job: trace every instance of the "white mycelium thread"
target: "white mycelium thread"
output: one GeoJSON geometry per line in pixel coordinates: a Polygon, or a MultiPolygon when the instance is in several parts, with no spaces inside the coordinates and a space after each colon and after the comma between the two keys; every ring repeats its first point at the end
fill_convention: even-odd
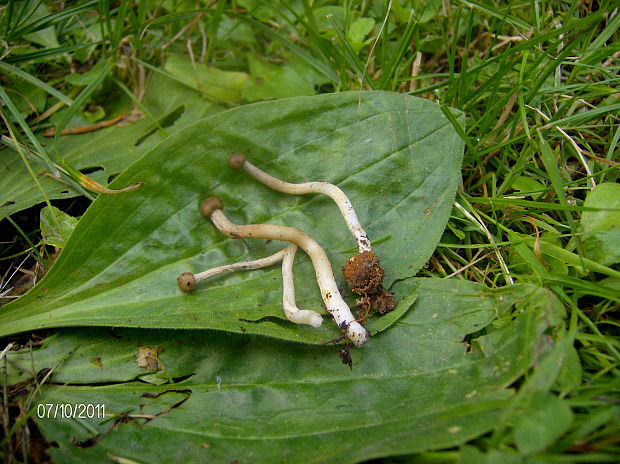
{"type": "Polygon", "coordinates": [[[338,290],[328,258],[322,247],[308,235],[296,228],[267,224],[238,225],[229,221],[222,210],[223,205],[220,200],[212,197],[205,200],[201,209],[203,216],[210,218],[216,227],[227,236],[238,239],[243,238],[256,238],[278,240],[294,243],[303,249],[310,257],[314,267],[317,281],[327,310],[332,316],[338,326],[345,330],[346,336],[358,347],[368,342],[368,333],[354,318],[349,307],[342,298],[338,290]]]}
{"type": "Polygon", "coordinates": [[[293,194],[301,194],[320,193],[329,196],[336,203],[342,214],[349,229],[353,235],[357,243],[359,254],[368,251],[372,251],[368,237],[361,225],[358,219],[351,203],[343,191],[335,185],[325,182],[312,182],[296,184],[283,181],[272,176],[263,171],[246,160],[244,154],[236,152],[231,155],[229,159],[229,166],[234,169],[238,169],[242,168],[260,182],[273,189],[284,193],[293,194]]]}

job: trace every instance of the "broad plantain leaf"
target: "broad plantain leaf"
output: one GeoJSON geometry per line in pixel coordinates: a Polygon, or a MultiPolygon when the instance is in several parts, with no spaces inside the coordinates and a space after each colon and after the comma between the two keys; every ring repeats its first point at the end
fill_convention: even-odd
{"type": "MultiPolygon", "coordinates": [[[[223,199],[227,215],[236,223],[271,223],[297,227],[312,235],[327,251],[341,289],[345,287],[340,270],[355,243],[332,200],[320,195],[292,196],[270,190],[244,172],[232,171],[226,163],[231,151],[243,151],[252,162],[272,174],[291,182],[323,180],[337,184],[348,194],[370,239],[378,242],[374,248],[386,271],[385,286],[414,275],[432,253],[446,224],[460,176],[463,143],[438,105],[426,100],[385,92],[349,92],[260,103],[236,108],[202,120],[168,138],[124,172],[112,185],[116,188],[143,181],[144,187],[124,194],[100,196],[81,219],[54,267],[32,292],[4,308],[0,314],[0,336],[38,328],[82,325],[127,327],[206,328],[259,334],[316,344],[339,335],[337,328],[327,320],[320,329],[293,325],[284,318],[281,303],[281,279],[279,267],[219,277],[200,284],[194,293],[184,294],[177,288],[176,277],[184,271],[197,272],[220,265],[267,256],[284,246],[279,242],[228,239],[198,213],[203,198],[214,195],[223,199]]],[[[299,251],[294,271],[298,307],[325,312],[309,258],[299,251]]],[[[401,300],[398,312],[406,310],[414,298],[396,283],[392,289],[401,300]]],[[[395,320],[389,317],[368,324],[370,331],[382,330],[395,320]]]]}
{"type": "Polygon", "coordinates": [[[456,446],[493,429],[513,394],[508,387],[531,365],[539,364],[548,351],[554,331],[561,331],[562,306],[550,292],[530,285],[518,285],[494,291],[468,281],[413,278],[402,283],[405,291],[417,289],[418,297],[412,308],[387,331],[372,338],[366,346],[350,351],[354,361],[352,372],[337,359],[335,347],[292,344],[277,340],[208,331],[150,331],[130,329],[77,329],[62,331],[42,348],[8,353],[9,382],[26,382],[34,365],[36,371],[57,366],[52,375],[53,386],[42,386],[42,397],[37,396],[32,415],[48,441],[58,445],[48,450],[55,463],[96,461],[106,454],[138,462],[321,462],[351,463],[382,457],[456,446]],[[137,366],[138,348],[158,346],[162,378],[175,378],[175,384],[151,385],[140,381],[152,372],[137,366]],[[90,418],[68,419],[77,403],[90,418]],[[102,404],[107,420],[100,420],[102,404]]]}
{"type": "MultiPolygon", "coordinates": [[[[111,177],[116,175],[160,142],[163,137],[151,120],[146,118],[127,126],[115,126],[92,132],[76,135],[62,136],[58,146],[58,152],[70,165],[82,171],[87,170],[89,177],[103,185],[107,185],[111,177]]],[[[222,107],[197,98],[198,92],[156,74],[151,81],[144,98],[143,104],[164,128],[168,136],[193,123],[198,119],[222,110],[222,107]]],[[[0,184],[0,219],[44,201],[44,197],[29,173],[17,151],[10,148],[3,148],[0,152],[3,161],[0,165],[0,175],[4,181],[0,184]]],[[[34,160],[29,158],[30,164],[49,199],[69,198],[80,194],[68,186],[45,175],[46,169],[34,160]]],[[[51,157],[55,152],[52,138],[42,138],[41,142],[46,146],[51,157]]]]}

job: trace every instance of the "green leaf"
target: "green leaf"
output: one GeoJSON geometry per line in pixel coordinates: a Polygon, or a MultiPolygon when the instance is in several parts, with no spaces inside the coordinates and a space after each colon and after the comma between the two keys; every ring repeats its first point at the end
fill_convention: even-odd
{"type": "MultiPolygon", "coordinates": [[[[42,46],[45,48],[55,48],[60,46],[56,35],[55,26],[49,26],[49,27],[32,32],[24,35],[24,38],[29,41],[42,46]]],[[[39,20],[41,20],[50,16],[50,12],[46,5],[41,2],[38,2],[35,10],[30,17],[29,23],[33,23],[39,20]]],[[[21,1],[15,6],[21,8],[21,1]]],[[[27,15],[30,15],[30,11],[28,11],[27,15]]]]}
{"type": "Polygon", "coordinates": [[[236,103],[241,101],[242,97],[242,90],[248,77],[247,73],[239,72],[233,72],[223,71],[217,68],[205,65],[201,63],[194,63],[189,59],[179,55],[171,54],[168,58],[164,69],[179,80],[192,86],[202,89],[206,97],[216,102],[229,102],[236,103]]]}
{"type": "Polygon", "coordinates": [[[48,245],[54,246],[58,248],[64,248],[67,239],[71,234],[79,220],[65,213],[54,206],[50,207],[46,206],[40,211],[40,224],[41,234],[44,242],[48,245]],[[57,216],[55,221],[52,215],[57,216]],[[59,225],[60,229],[56,226],[59,225]]]}
{"type": "Polygon", "coordinates": [[[581,230],[587,234],[584,238],[584,245],[588,258],[607,266],[620,262],[620,185],[616,183],[602,183],[589,192],[584,203],[585,207],[602,209],[598,211],[584,211],[581,220],[581,230]]]}
{"type": "Polygon", "coordinates": [[[11,86],[11,88],[13,95],[13,100],[16,107],[24,118],[34,112],[41,112],[45,110],[46,96],[44,91],[30,82],[22,81],[21,80],[11,86]]]}
{"type": "Polygon", "coordinates": [[[524,193],[534,199],[539,196],[545,191],[545,187],[541,183],[534,179],[530,177],[526,176],[520,176],[512,183],[512,187],[519,192],[524,193]]]}
{"type": "Polygon", "coordinates": [[[514,436],[517,447],[520,453],[527,455],[535,454],[542,451],[552,444],[570,428],[573,418],[573,414],[569,405],[554,394],[542,391],[534,391],[530,399],[530,403],[515,425],[514,436]]]}
{"type": "Polygon", "coordinates": [[[583,232],[594,232],[611,228],[620,228],[620,184],[614,183],[603,183],[596,186],[593,190],[589,192],[584,203],[584,207],[593,208],[601,208],[601,211],[584,211],[581,220],[581,225],[583,232]]]}
{"type": "MultiPolygon", "coordinates": [[[[328,319],[320,329],[295,325],[284,318],[281,302],[281,274],[279,266],[215,278],[200,284],[190,295],[179,291],[176,279],[182,272],[199,272],[208,268],[267,256],[282,248],[282,243],[227,238],[199,214],[199,205],[206,196],[216,195],[223,199],[227,215],[236,223],[271,223],[298,227],[312,235],[326,250],[340,288],[347,288],[340,269],[349,255],[341,253],[356,244],[332,200],[320,195],[292,196],[273,191],[242,172],[228,169],[227,161],[231,151],[243,151],[253,163],[273,175],[291,182],[322,180],[337,184],[349,197],[371,241],[391,236],[373,248],[386,271],[385,286],[395,292],[403,311],[411,304],[412,293],[399,281],[416,274],[432,253],[446,225],[459,180],[463,143],[439,106],[427,100],[386,92],[348,92],[246,105],[203,119],[168,138],[122,173],[110,186],[117,189],[142,181],[141,189],[121,194],[99,196],[82,218],[54,266],[32,292],[4,308],[0,315],[0,335],[38,328],[81,325],[174,328],[205,328],[260,334],[317,344],[340,334],[328,319]]],[[[294,272],[298,307],[325,313],[310,261],[300,250],[294,272]]],[[[382,318],[367,327],[376,332],[394,321],[382,318]]],[[[352,307],[356,298],[346,295],[352,307]]]]}
{"type": "Polygon", "coordinates": [[[420,20],[421,23],[426,23],[437,17],[442,7],[442,4],[441,0],[414,0],[413,3],[416,9],[424,10],[420,20]]]}
{"type": "Polygon", "coordinates": [[[376,458],[455,446],[491,431],[512,396],[511,386],[530,365],[542,362],[551,340],[547,333],[554,331],[547,313],[528,305],[546,299],[545,290],[523,284],[492,291],[477,283],[456,280],[409,279],[404,287],[418,289],[418,299],[412,308],[388,331],[374,337],[363,348],[351,350],[354,363],[352,372],[337,359],[335,347],[293,344],[267,338],[200,331],[154,331],[119,329],[66,329],[31,354],[28,348],[7,354],[9,381],[27,381],[32,364],[37,372],[62,362],[53,373],[53,386],[44,385],[33,406],[33,416],[47,441],[59,444],[48,450],[54,462],[87,462],[107,453],[140,462],[159,462],[161,455],[179,462],[229,462],[232,457],[242,462],[358,462],[376,458]],[[139,346],[158,346],[158,357],[175,384],[156,385],[139,381],[153,372],[137,366],[136,359],[139,346]],[[105,405],[106,419],[46,417],[42,410],[49,404],[105,405]],[[484,328],[490,332],[475,339],[485,350],[466,350],[465,337],[484,328]],[[500,327],[489,325],[498,316],[507,322],[500,327]]]}
{"type": "Polygon", "coordinates": [[[332,23],[328,17],[331,16],[341,30],[344,28],[344,8],[341,6],[330,5],[314,9],[313,12],[318,30],[322,33],[322,35],[330,39],[336,36],[332,23]]]}
{"type": "Polygon", "coordinates": [[[371,39],[365,40],[366,36],[373,30],[375,23],[373,19],[369,18],[360,18],[352,23],[347,33],[347,38],[354,51],[357,52],[362,48],[369,43],[371,39]]]}
{"type": "Polygon", "coordinates": [[[102,71],[106,68],[107,64],[106,60],[101,59],[92,68],[85,72],[81,73],[76,73],[65,75],[64,80],[69,84],[77,86],[86,86],[98,80],[102,71]]]}
{"type": "MultiPolygon", "coordinates": [[[[111,176],[116,175],[161,141],[163,137],[152,129],[153,123],[147,117],[132,124],[124,126],[115,126],[89,133],[60,137],[57,150],[69,164],[79,170],[97,168],[101,168],[87,175],[102,185],[107,185],[111,176]]],[[[175,112],[175,117],[167,122],[165,129],[167,133],[171,134],[193,123],[201,117],[220,111],[221,107],[197,98],[197,92],[156,74],[152,79],[144,98],[143,103],[156,119],[175,112]]],[[[17,151],[6,147],[0,153],[3,161],[0,165],[0,175],[5,181],[0,184],[0,219],[44,201],[43,196],[29,174],[17,151]]],[[[30,162],[49,199],[69,198],[78,195],[72,188],[43,174],[47,169],[32,158],[30,162]]],[[[49,138],[40,138],[42,144],[49,143],[49,138]]]]}
{"type": "Polygon", "coordinates": [[[576,349],[571,345],[567,350],[566,357],[563,363],[557,379],[558,385],[562,392],[562,396],[571,391],[577,388],[581,385],[583,371],[580,359],[576,349]]]}
{"type": "Polygon", "coordinates": [[[297,96],[312,95],[316,92],[314,85],[297,72],[297,68],[289,65],[277,65],[264,62],[248,54],[248,59],[251,77],[245,84],[243,88],[243,97],[250,102],[268,99],[292,97],[297,96]]]}

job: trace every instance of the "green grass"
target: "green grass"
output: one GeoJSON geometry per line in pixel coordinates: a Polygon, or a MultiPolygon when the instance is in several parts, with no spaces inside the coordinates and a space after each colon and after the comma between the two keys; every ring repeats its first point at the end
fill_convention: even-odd
{"type": "MultiPolygon", "coordinates": [[[[390,460],[384,462],[456,462],[469,460],[503,462],[520,457],[514,429],[530,406],[528,392],[538,388],[551,393],[575,415],[571,426],[538,455],[544,462],[616,462],[620,453],[619,396],[620,352],[618,314],[619,263],[590,257],[581,220],[586,211],[604,211],[604,205],[587,206],[585,197],[598,185],[618,182],[619,88],[620,15],[611,1],[589,2],[534,0],[530,2],[401,0],[346,2],[337,12],[330,3],[310,0],[267,2],[170,2],[84,2],[61,10],[59,2],[9,2],[0,8],[0,55],[3,144],[15,140],[37,152],[23,151],[24,162],[57,175],[87,198],[95,198],[82,185],[80,175],[55,152],[54,140],[42,146],[38,137],[42,130],[55,125],[58,133],[96,106],[104,108],[100,119],[109,119],[119,99],[129,90],[139,100],[141,74],[163,69],[168,54],[182,54],[222,70],[250,72],[248,55],[272,64],[291,66],[309,79],[317,92],[376,89],[413,94],[466,112],[466,131],[453,122],[466,144],[461,188],[445,235],[422,275],[479,281],[493,287],[528,281],[549,288],[564,303],[570,347],[562,354],[567,360],[560,371],[534,371],[515,386],[517,392],[513,405],[492,434],[475,439],[461,448],[390,460]],[[375,26],[362,42],[355,42],[351,32],[359,18],[371,18],[375,26]],[[55,123],[37,116],[55,106],[55,123]],[[36,95],[43,103],[30,102],[36,95]]],[[[33,221],[23,230],[18,213],[2,227],[10,230],[0,247],[2,274],[9,276],[28,252],[39,261],[45,253],[33,221]]],[[[2,293],[15,282],[3,281],[2,293]]],[[[22,214],[38,216],[38,211],[26,210],[22,214]]],[[[20,457],[21,449],[8,451],[20,457]]]]}

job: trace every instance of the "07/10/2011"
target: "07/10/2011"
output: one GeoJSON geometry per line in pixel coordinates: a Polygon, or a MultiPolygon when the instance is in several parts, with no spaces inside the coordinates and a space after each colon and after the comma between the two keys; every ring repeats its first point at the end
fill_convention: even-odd
{"type": "Polygon", "coordinates": [[[105,404],[79,403],[72,404],[68,403],[40,403],[37,407],[36,414],[39,419],[47,418],[48,419],[70,419],[101,419],[105,418],[105,404]]]}

